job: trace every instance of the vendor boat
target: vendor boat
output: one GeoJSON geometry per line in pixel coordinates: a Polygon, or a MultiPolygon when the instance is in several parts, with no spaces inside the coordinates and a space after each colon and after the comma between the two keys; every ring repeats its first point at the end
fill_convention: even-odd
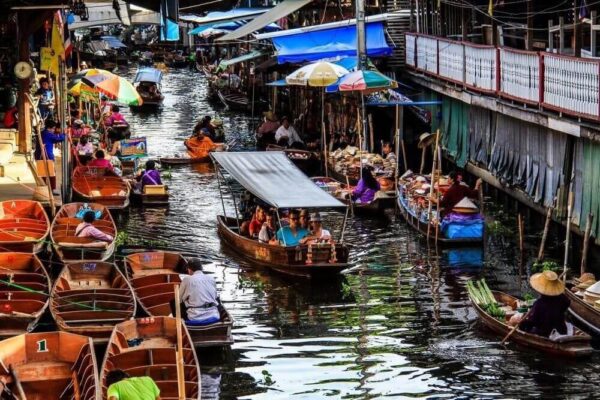
{"type": "Polygon", "coordinates": [[[584,290],[580,290],[576,287],[578,282],[567,282],[567,287],[565,291],[566,296],[569,298],[570,302],[569,310],[570,314],[578,320],[586,330],[595,335],[600,335],[600,308],[595,307],[596,301],[600,300],[600,293],[596,294],[595,290],[597,286],[593,285],[589,285],[594,292],[588,292],[587,288],[584,290]]]}
{"type": "MultiPolygon", "coordinates": [[[[522,331],[518,329],[510,336],[510,340],[517,344],[536,349],[540,351],[558,356],[574,358],[586,357],[591,355],[593,351],[591,344],[591,337],[574,327],[574,335],[570,336],[565,336],[556,340],[522,331]]],[[[514,328],[509,325],[506,320],[500,320],[489,314],[470,296],[471,302],[482,323],[488,328],[494,332],[504,337],[514,328]]],[[[498,303],[506,305],[515,310],[517,309],[517,303],[518,299],[505,293],[496,291],[491,292],[498,303]]]]}
{"type": "Polygon", "coordinates": [[[182,327],[182,341],[181,354],[178,350],[177,329],[178,322],[175,318],[163,317],[154,317],[131,320],[116,325],[111,335],[100,374],[100,380],[104,394],[102,398],[106,400],[106,379],[109,372],[116,369],[121,369],[132,377],[149,376],[155,381],[160,391],[160,399],[201,399],[201,376],[199,362],[191,339],[185,326],[182,327]],[[179,353],[183,358],[183,384],[185,393],[179,392],[178,367],[179,353]]]}
{"type": "Polygon", "coordinates": [[[40,332],[23,334],[6,339],[0,342],[0,377],[7,380],[7,388],[12,392],[12,396],[5,397],[6,391],[0,392],[0,399],[57,400],[77,399],[84,400],[98,400],[100,396],[100,389],[96,372],[97,366],[92,340],[84,336],[62,332],[40,332]]]}
{"type": "Polygon", "coordinates": [[[140,68],[137,72],[133,82],[135,88],[143,101],[142,105],[138,106],[130,106],[133,108],[146,107],[158,107],[162,105],[164,98],[161,92],[161,87],[162,73],[160,70],[153,68],[140,68]]]}
{"type": "MultiPolygon", "coordinates": [[[[283,152],[217,152],[211,154],[216,163],[253,194],[267,204],[275,208],[305,208],[309,209],[338,208],[346,208],[344,204],[319,188],[294,165],[283,152]]],[[[218,233],[225,245],[255,265],[261,266],[288,275],[308,278],[323,274],[335,274],[348,267],[348,249],[343,243],[343,230],[337,243],[320,243],[312,245],[284,246],[267,244],[241,235],[239,229],[241,220],[224,215],[216,217],[218,233]]]]}
{"type": "Polygon", "coordinates": [[[106,261],[114,252],[117,229],[115,224],[107,208],[100,204],[90,203],[69,203],[61,207],[52,224],[51,231],[51,238],[52,244],[59,258],[64,262],[72,262],[86,260],[106,261]],[[83,213],[88,210],[95,211],[97,216],[93,224],[97,228],[103,232],[113,237],[113,241],[109,243],[95,240],[89,237],[80,237],[76,236],[75,231],[78,225],[82,222],[83,213]]]}
{"type": "Polygon", "coordinates": [[[283,151],[292,162],[301,170],[306,174],[310,175],[314,172],[319,168],[320,161],[318,153],[306,150],[296,149],[288,149],[274,144],[270,144],[266,147],[266,151],[283,151]]]}
{"type": "Polygon", "coordinates": [[[0,252],[8,251],[15,252],[38,253],[44,249],[46,240],[49,233],[50,223],[47,215],[43,207],[39,202],[27,200],[10,200],[0,202],[0,252]]]}
{"type": "Polygon", "coordinates": [[[136,303],[132,289],[125,277],[113,263],[88,261],[66,264],[57,279],[51,295],[50,310],[60,330],[92,337],[96,343],[106,342],[112,332],[114,325],[134,317],[136,310],[136,303]]]}
{"type": "MultiPolygon", "coordinates": [[[[475,209],[471,209],[466,213],[451,213],[444,218],[441,223],[437,222],[434,218],[429,219],[428,212],[428,201],[429,189],[410,190],[408,182],[401,182],[398,187],[397,203],[400,211],[407,223],[415,229],[432,240],[444,245],[465,245],[482,244],[484,235],[484,222],[483,218],[475,209]]],[[[433,206],[431,216],[437,215],[437,211],[433,206]]]]}
{"type": "MultiPolygon", "coordinates": [[[[174,287],[182,282],[179,274],[187,274],[187,261],[179,253],[158,251],[152,252],[134,253],[125,258],[126,271],[138,301],[146,313],[151,316],[167,316],[171,314],[170,302],[174,300],[174,287]]],[[[231,330],[234,321],[228,311],[220,304],[221,321],[208,325],[188,325],[187,327],[195,347],[215,347],[231,345],[233,341],[231,330]]]]}
{"type": "Polygon", "coordinates": [[[143,206],[150,207],[169,206],[169,191],[167,185],[144,185],[142,189],[135,188],[131,191],[131,195],[132,201],[143,206]]]}
{"type": "Polygon", "coordinates": [[[72,187],[75,195],[82,201],[92,202],[100,204],[112,209],[125,209],[129,204],[130,188],[123,178],[117,175],[112,169],[95,167],[79,166],[74,169],[72,187]]]}
{"type": "Polygon", "coordinates": [[[5,252],[0,254],[0,337],[8,337],[32,331],[36,328],[41,317],[48,306],[51,283],[49,275],[36,255],[24,253],[5,252]]]}

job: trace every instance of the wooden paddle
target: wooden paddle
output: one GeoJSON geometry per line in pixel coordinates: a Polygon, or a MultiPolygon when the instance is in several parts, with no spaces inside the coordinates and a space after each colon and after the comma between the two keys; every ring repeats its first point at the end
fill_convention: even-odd
{"type": "Polygon", "coordinates": [[[500,344],[503,345],[504,345],[507,340],[511,337],[518,328],[523,321],[528,317],[532,309],[533,308],[530,308],[520,321],[514,326],[511,330],[503,339],[500,344]]]}

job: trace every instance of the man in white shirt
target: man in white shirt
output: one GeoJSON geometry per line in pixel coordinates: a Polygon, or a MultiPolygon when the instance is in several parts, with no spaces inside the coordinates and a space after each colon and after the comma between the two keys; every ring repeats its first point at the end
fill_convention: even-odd
{"type": "Polygon", "coordinates": [[[277,130],[275,134],[275,139],[278,144],[280,144],[280,140],[286,138],[288,147],[293,145],[293,144],[298,142],[303,144],[303,141],[293,127],[291,126],[287,117],[283,117],[281,121],[281,126],[277,130]]]}
{"type": "Polygon", "coordinates": [[[215,280],[210,276],[204,274],[201,260],[197,258],[193,258],[188,261],[188,273],[190,276],[183,278],[180,288],[180,293],[182,305],[182,316],[195,323],[205,325],[220,321],[220,314],[218,308],[219,300],[215,280]],[[183,313],[185,309],[186,314],[183,313]]]}

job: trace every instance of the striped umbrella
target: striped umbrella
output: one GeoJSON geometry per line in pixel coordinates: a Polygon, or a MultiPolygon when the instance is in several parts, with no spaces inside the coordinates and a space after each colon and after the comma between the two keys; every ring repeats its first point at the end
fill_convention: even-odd
{"type": "Polygon", "coordinates": [[[373,70],[358,70],[342,76],[337,83],[339,91],[376,91],[391,88],[397,88],[397,82],[381,73],[373,70]]]}
{"type": "MultiPolygon", "coordinates": [[[[93,68],[83,70],[76,74],[71,77],[67,85],[68,93],[75,96],[79,96],[81,93],[82,86],[88,86],[82,83],[82,79],[89,76],[100,75],[112,76],[115,75],[106,70],[93,68]]],[[[88,87],[83,90],[94,91],[88,87]]]]}
{"type": "Polygon", "coordinates": [[[82,78],[82,82],[86,85],[91,87],[113,100],[128,105],[140,105],[144,102],[133,85],[125,79],[116,75],[109,76],[102,74],[96,74],[98,75],[87,76],[82,78]]]}
{"type": "Polygon", "coordinates": [[[306,65],[293,72],[286,77],[286,82],[290,85],[295,85],[319,87],[325,87],[337,82],[338,79],[349,72],[347,69],[339,65],[333,63],[321,61],[306,65]]]}

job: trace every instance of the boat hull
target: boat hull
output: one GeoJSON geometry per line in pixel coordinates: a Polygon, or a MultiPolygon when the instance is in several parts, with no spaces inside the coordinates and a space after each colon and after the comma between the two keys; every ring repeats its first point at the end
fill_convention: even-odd
{"type": "Polygon", "coordinates": [[[92,167],[81,166],[76,168],[73,174],[73,192],[78,200],[101,204],[110,209],[123,209],[129,206],[130,189],[126,182],[119,176],[109,169],[92,167]]]}
{"type": "Polygon", "coordinates": [[[569,312],[573,316],[583,324],[587,330],[595,335],[600,335],[600,310],[595,309],[593,306],[587,303],[568,289],[564,291],[570,301],[569,312]]]}
{"type": "Polygon", "coordinates": [[[0,203],[1,214],[0,221],[0,252],[8,252],[39,253],[46,247],[46,240],[50,231],[50,223],[47,215],[43,207],[39,202],[27,200],[11,200],[0,203]]]}

